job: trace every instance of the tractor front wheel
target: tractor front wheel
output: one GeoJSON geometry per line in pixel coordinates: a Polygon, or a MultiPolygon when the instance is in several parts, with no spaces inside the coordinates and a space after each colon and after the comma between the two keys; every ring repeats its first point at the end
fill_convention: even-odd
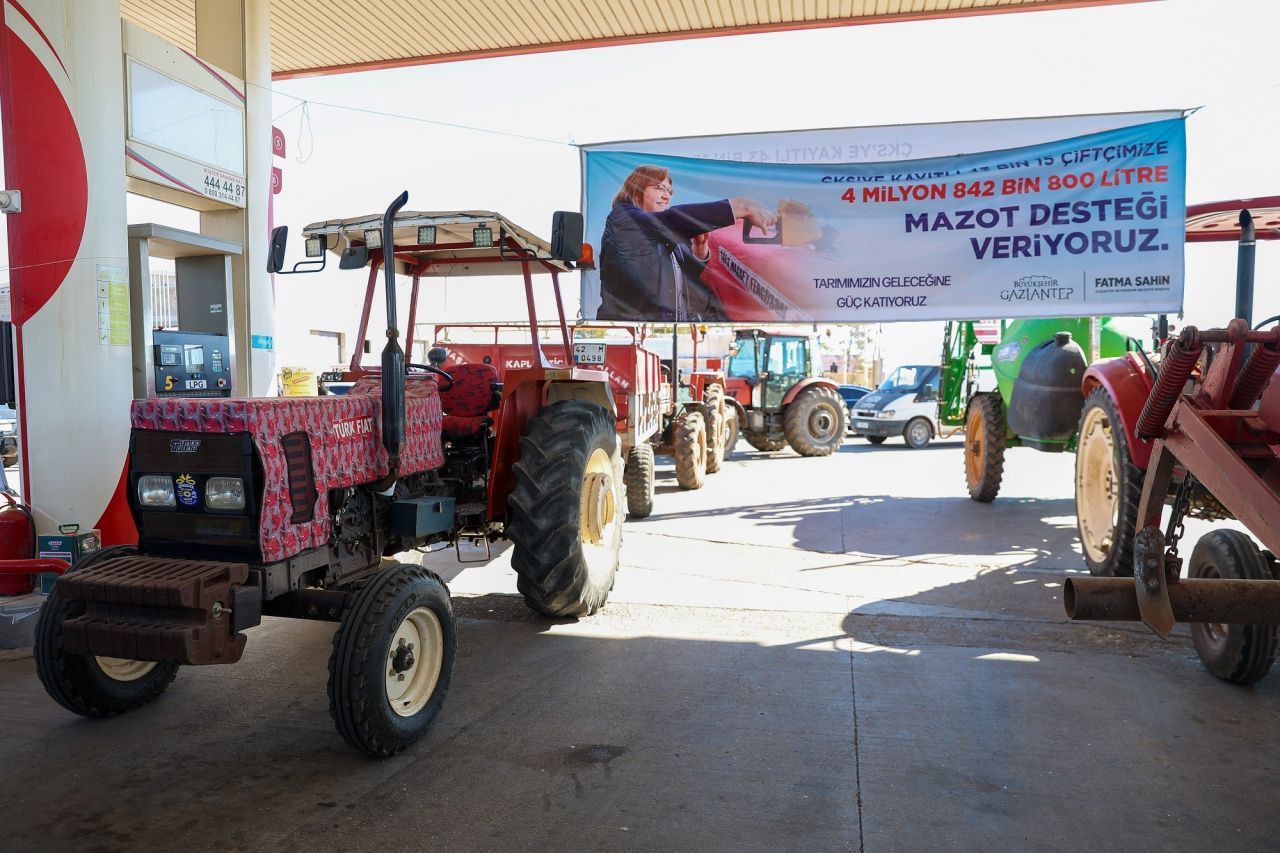
{"type": "MultiPolygon", "coordinates": [[[[1261,679],[1272,668],[1277,652],[1277,639],[1280,634],[1280,626],[1206,623],[1191,623],[1190,628],[1193,643],[1203,664],[1216,677],[1235,684],[1251,684],[1261,679]]],[[[1214,530],[1199,539],[1193,551],[1189,566],[1189,577],[1249,580],[1273,580],[1270,566],[1251,538],[1242,532],[1231,530],[1214,530]]]]}
{"type": "Polygon", "coordinates": [[[974,396],[970,402],[965,424],[965,473],[968,492],[971,499],[978,502],[991,502],[998,494],[1002,479],[1006,436],[1006,422],[1001,398],[995,393],[982,393],[974,396]]]}
{"type": "Polygon", "coordinates": [[[1075,502],[1078,531],[1086,564],[1093,576],[1133,576],[1133,540],[1145,473],[1134,465],[1129,452],[1125,430],[1113,400],[1105,388],[1097,387],[1086,398],[1080,422],[1075,467],[1075,502]]]}
{"type": "Polygon", "coordinates": [[[838,393],[830,387],[815,384],[803,389],[786,408],[784,415],[784,431],[787,441],[796,452],[807,457],[831,455],[841,444],[846,430],[846,409],[838,393]]]}
{"type": "Polygon", "coordinates": [[[358,593],[333,637],[329,668],[328,693],[331,713],[340,734],[352,747],[369,756],[386,757],[403,750],[424,735],[441,709],[450,683],[456,651],[456,623],[448,590],[438,576],[421,566],[398,564],[379,573],[358,593]]]}
{"type": "Polygon", "coordinates": [[[518,575],[518,588],[530,608],[551,618],[589,615],[602,607],[614,583],[622,535],[624,468],[612,417],[602,406],[583,400],[566,400],[548,406],[530,420],[520,441],[521,457],[514,467],[516,483],[508,501],[510,512],[508,535],[514,544],[512,565],[518,575]]]}
{"type": "Polygon", "coordinates": [[[655,466],[653,448],[650,444],[645,443],[632,448],[628,454],[624,470],[624,478],[628,507],[628,516],[638,518],[646,518],[652,513],[654,498],[655,466]]]}
{"type": "MultiPolygon", "coordinates": [[[[84,602],[67,598],[55,588],[44,602],[37,620],[33,651],[38,677],[50,696],[68,710],[86,717],[105,718],[138,708],[156,699],[176,677],[178,664],[69,653],[63,649],[63,623],[84,613],[84,602]]],[[[72,571],[78,571],[105,559],[137,555],[137,547],[125,545],[104,549],[81,561],[72,571]]]]}
{"type": "Polygon", "coordinates": [[[708,438],[708,451],[706,469],[707,473],[714,473],[720,471],[721,463],[727,452],[725,429],[727,414],[723,387],[718,384],[708,384],[705,389],[703,400],[704,415],[708,438]]]}
{"type": "Polygon", "coordinates": [[[701,488],[705,481],[709,455],[707,432],[702,413],[695,411],[688,411],[679,417],[673,426],[672,445],[675,462],[677,482],[682,489],[692,490],[701,488]]]}

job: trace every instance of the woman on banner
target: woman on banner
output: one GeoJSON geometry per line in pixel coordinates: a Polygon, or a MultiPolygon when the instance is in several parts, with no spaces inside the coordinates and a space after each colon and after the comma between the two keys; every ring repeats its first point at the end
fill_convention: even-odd
{"type": "Polygon", "coordinates": [[[600,274],[602,303],[595,318],[602,320],[642,320],[672,322],[718,321],[727,319],[712,292],[699,278],[711,257],[706,234],[743,218],[762,229],[772,228],[777,216],[755,200],[744,197],[669,206],[675,189],[668,168],[643,164],[631,171],[615,198],[601,239],[600,274]]]}

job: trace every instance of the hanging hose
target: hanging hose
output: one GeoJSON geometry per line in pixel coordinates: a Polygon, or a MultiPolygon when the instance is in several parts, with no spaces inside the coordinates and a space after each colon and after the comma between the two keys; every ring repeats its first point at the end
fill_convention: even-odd
{"type": "Polygon", "coordinates": [[[1159,376],[1144,406],[1136,426],[1136,435],[1141,439],[1155,439],[1162,435],[1165,422],[1173,408],[1203,349],[1198,337],[1198,330],[1193,326],[1185,326],[1172,344],[1161,366],[1159,376]]]}
{"type": "Polygon", "coordinates": [[[1254,346],[1238,376],[1230,397],[1229,408],[1239,410],[1250,409],[1280,363],[1280,347],[1274,341],[1254,346]]]}

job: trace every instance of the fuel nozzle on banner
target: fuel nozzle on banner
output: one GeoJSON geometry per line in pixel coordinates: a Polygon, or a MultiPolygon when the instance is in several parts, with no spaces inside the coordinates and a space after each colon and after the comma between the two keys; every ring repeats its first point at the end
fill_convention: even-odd
{"type": "Polygon", "coordinates": [[[829,241],[835,233],[819,225],[808,204],[792,199],[780,200],[777,210],[777,225],[773,234],[760,237],[751,237],[752,224],[747,220],[743,221],[743,242],[751,244],[772,244],[790,246],[811,245],[829,241]]]}

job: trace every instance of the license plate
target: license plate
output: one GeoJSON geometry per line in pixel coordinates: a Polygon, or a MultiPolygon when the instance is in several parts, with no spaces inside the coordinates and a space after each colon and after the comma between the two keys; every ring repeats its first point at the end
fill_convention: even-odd
{"type": "Polygon", "coordinates": [[[865,421],[855,421],[855,428],[864,429],[868,428],[869,423],[865,421]]]}
{"type": "Polygon", "coordinates": [[[573,351],[575,363],[582,364],[603,365],[605,361],[606,345],[602,343],[575,343],[573,351]]]}
{"type": "Polygon", "coordinates": [[[185,387],[187,390],[208,389],[207,380],[200,379],[198,380],[185,380],[185,387]]]}

